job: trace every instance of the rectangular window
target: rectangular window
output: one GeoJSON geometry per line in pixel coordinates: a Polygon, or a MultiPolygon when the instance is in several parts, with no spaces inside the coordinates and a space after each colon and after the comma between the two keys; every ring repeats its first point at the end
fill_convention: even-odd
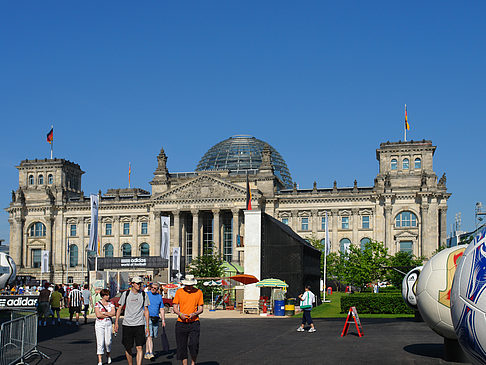
{"type": "Polygon", "coordinates": [[[401,241],[400,244],[400,251],[405,252],[412,253],[413,251],[413,245],[412,241],[401,241]]]}
{"type": "Polygon", "coordinates": [[[148,223],[146,222],[142,222],[141,225],[141,234],[144,235],[148,234],[148,223]]]}
{"type": "Polygon", "coordinates": [[[286,224],[287,226],[288,224],[288,218],[282,218],[282,223],[286,224]]]}
{"type": "Polygon", "coordinates": [[[232,227],[232,220],[231,216],[226,216],[223,220],[223,260],[227,261],[228,262],[232,262],[232,238],[233,234],[232,227]]]}
{"type": "Polygon", "coordinates": [[[326,226],[326,219],[325,217],[321,217],[321,230],[325,230],[326,226]]]}
{"type": "Polygon", "coordinates": [[[87,228],[87,235],[89,236],[90,235],[91,225],[92,224],[88,223],[87,228]]]}
{"type": "Polygon", "coordinates": [[[41,266],[41,249],[32,249],[32,267],[35,268],[40,268],[41,266]]]}
{"type": "Polygon", "coordinates": [[[362,228],[365,229],[369,229],[370,227],[370,217],[368,216],[362,216],[362,228]]]}
{"type": "Polygon", "coordinates": [[[214,250],[213,243],[214,245],[213,238],[213,220],[211,216],[207,215],[203,218],[202,226],[203,224],[203,255],[209,255],[213,254],[214,250]]]}
{"type": "Polygon", "coordinates": [[[343,217],[341,218],[342,222],[342,229],[349,229],[349,217],[343,217]]]}
{"type": "Polygon", "coordinates": [[[301,230],[305,231],[309,230],[309,218],[307,217],[302,217],[301,220],[301,230]]]}
{"type": "Polygon", "coordinates": [[[112,235],[112,224],[110,223],[106,223],[105,226],[105,235],[112,235]]]}
{"type": "Polygon", "coordinates": [[[191,262],[192,260],[192,216],[188,215],[186,221],[186,239],[185,244],[186,242],[186,262],[187,264],[191,262]]]}
{"type": "Polygon", "coordinates": [[[76,224],[71,224],[70,227],[70,235],[71,237],[75,237],[77,233],[77,228],[76,224]]]}
{"type": "Polygon", "coordinates": [[[128,223],[123,223],[123,235],[129,235],[130,233],[130,224],[128,223]]]}

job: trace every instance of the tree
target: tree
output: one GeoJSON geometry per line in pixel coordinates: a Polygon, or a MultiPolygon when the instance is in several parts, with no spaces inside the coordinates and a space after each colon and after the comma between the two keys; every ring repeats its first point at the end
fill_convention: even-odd
{"type": "Polygon", "coordinates": [[[396,270],[397,269],[401,271],[405,273],[405,274],[413,268],[417,267],[422,265],[425,258],[424,256],[417,258],[412,253],[400,251],[391,257],[390,266],[396,268],[396,269],[390,269],[387,278],[393,286],[397,288],[401,288],[402,280],[403,282],[404,275],[396,270]]]}
{"type": "MultiPolygon", "coordinates": [[[[223,261],[219,255],[214,253],[210,253],[205,255],[200,256],[192,260],[189,269],[189,273],[197,277],[201,278],[218,277],[222,277],[224,273],[223,266],[222,268],[223,261]]],[[[211,298],[211,293],[214,292],[219,291],[219,287],[207,287],[203,285],[198,286],[202,291],[205,299],[207,300],[211,298]]]]}
{"type": "Polygon", "coordinates": [[[348,282],[355,285],[362,290],[369,283],[384,280],[390,261],[387,249],[382,242],[370,241],[365,244],[364,249],[355,245],[351,245],[348,252],[344,254],[345,264],[345,277],[348,282]]]}

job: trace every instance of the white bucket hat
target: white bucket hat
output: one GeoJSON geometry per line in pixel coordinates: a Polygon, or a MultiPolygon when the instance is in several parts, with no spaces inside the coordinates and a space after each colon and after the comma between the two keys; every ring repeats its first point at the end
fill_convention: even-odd
{"type": "Polygon", "coordinates": [[[181,283],[184,285],[192,286],[197,284],[197,280],[194,279],[194,275],[191,275],[189,274],[185,276],[185,279],[181,280],[181,283]]]}

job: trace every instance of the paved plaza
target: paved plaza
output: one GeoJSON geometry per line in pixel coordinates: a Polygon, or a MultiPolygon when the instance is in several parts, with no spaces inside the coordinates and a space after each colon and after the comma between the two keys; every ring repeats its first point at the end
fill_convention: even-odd
{"type": "MultiPolygon", "coordinates": [[[[201,334],[199,364],[211,365],[222,364],[418,364],[454,364],[443,359],[443,339],[437,335],[423,322],[415,322],[411,319],[362,319],[364,337],[359,338],[353,323],[348,336],[340,338],[345,319],[316,319],[315,324],[317,329],[316,333],[296,332],[299,322],[298,318],[262,318],[237,315],[231,318],[206,314],[201,320],[201,334]]],[[[78,328],[64,324],[59,327],[51,326],[39,328],[39,349],[49,355],[51,359],[39,361],[33,358],[30,364],[96,364],[96,343],[94,331],[94,318],[89,323],[78,328]]],[[[175,355],[174,316],[169,314],[167,322],[167,332],[171,349],[170,353],[160,354],[161,347],[160,338],[155,341],[155,350],[159,350],[155,361],[143,360],[143,364],[177,364],[175,355]]],[[[114,364],[126,364],[120,334],[114,340],[112,355],[114,364]]]]}

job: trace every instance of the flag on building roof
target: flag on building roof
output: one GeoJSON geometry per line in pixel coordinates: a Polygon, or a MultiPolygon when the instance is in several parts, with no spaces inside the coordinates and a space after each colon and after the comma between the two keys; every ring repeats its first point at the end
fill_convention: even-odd
{"type": "Polygon", "coordinates": [[[51,129],[47,135],[47,141],[48,143],[52,144],[53,138],[53,128],[51,128],[51,129]]]}
{"type": "Polygon", "coordinates": [[[405,103],[405,126],[406,130],[409,130],[410,128],[408,121],[407,114],[407,107],[405,103]]]}

